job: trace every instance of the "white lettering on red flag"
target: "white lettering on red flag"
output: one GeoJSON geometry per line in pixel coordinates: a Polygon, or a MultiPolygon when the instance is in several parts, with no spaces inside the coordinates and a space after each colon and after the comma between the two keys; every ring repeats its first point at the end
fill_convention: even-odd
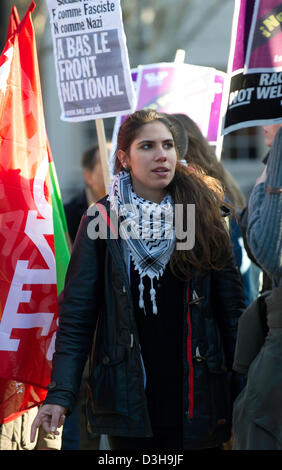
{"type": "Polygon", "coordinates": [[[28,269],[29,260],[18,260],[0,325],[0,350],[7,351],[17,351],[19,345],[20,339],[11,339],[11,333],[14,328],[20,329],[31,328],[42,328],[41,335],[45,337],[49,333],[54,314],[50,312],[45,313],[19,314],[18,310],[20,303],[29,303],[31,298],[31,291],[22,289],[25,284],[56,284],[56,267],[54,254],[43,235],[48,235],[53,234],[52,207],[49,205],[44,196],[44,183],[48,167],[48,156],[46,152],[46,158],[38,168],[33,187],[33,195],[38,211],[29,211],[26,223],[25,232],[41,253],[48,266],[48,269],[28,269]],[[45,218],[38,219],[38,212],[45,218]]]}

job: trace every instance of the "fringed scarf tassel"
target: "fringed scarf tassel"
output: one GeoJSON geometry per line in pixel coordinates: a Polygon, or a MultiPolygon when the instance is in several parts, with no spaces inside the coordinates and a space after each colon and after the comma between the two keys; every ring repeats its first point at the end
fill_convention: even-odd
{"type": "MultiPolygon", "coordinates": [[[[153,285],[153,278],[151,278],[151,284],[150,295],[152,304],[152,308],[153,314],[157,314],[158,312],[156,301],[156,291],[153,285]]],[[[146,314],[145,310],[144,297],[143,299],[144,290],[144,286],[142,277],[140,277],[139,290],[139,308],[144,310],[145,314],[146,314]]]]}

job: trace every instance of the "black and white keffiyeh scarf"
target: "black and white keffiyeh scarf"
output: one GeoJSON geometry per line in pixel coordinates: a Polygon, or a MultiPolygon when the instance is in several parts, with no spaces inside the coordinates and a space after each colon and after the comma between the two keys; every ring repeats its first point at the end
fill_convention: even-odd
{"type": "Polygon", "coordinates": [[[132,187],[130,174],[123,171],[116,175],[113,179],[108,197],[112,208],[119,218],[120,226],[119,232],[121,237],[125,241],[135,269],[137,270],[140,276],[139,291],[139,307],[144,309],[143,290],[144,292],[143,277],[148,276],[151,281],[150,295],[153,308],[153,313],[157,314],[156,296],[156,292],[153,285],[153,279],[158,279],[162,275],[167,264],[175,248],[175,234],[173,222],[174,210],[173,200],[169,194],[164,197],[160,204],[155,203],[144,199],[135,193],[132,187]]]}

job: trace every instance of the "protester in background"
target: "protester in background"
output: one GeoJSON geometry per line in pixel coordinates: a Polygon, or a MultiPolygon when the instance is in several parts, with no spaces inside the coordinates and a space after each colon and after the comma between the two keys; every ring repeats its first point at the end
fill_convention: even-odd
{"type": "MultiPolygon", "coordinates": [[[[274,124],[262,126],[263,133],[265,138],[265,143],[267,147],[271,148],[276,134],[281,127],[282,125],[281,123],[277,124],[274,124]]],[[[264,163],[267,163],[267,158],[268,160],[269,153],[268,153],[264,160],[264,163]]]]}
{"type": "Polygon", "coordinates": [[[253,189],[248,206],[249,212],[247,234],[247,239],[251,250],[258,262],[262,265],[266,272],[272,280],[272,286],[278,286],[282,281],[282,223],[282,200],[281,196],[282,190],[282,123],[270,126],[264,126],[263,128],[266,139],[267,145],[272,145],[266,161],[266,167],[261,176],[257,179],[255,188],[253,189]]]}
{"type": "MultiPolygon", "coordinates": [[[[257,294],[265,292],[271,289],[272,283],[271,279],[259,264],[252,252],[249,246],[246,236],[247,227],[248,223],[248,206],[242,212],[240,216],[240,224],[243,237],[244,245],[249,257],[256,266],[262,269],[262,282],[260,282],[257,290],[257,294]]],[[[271,148],[274,138],[277,132],[280,128],[282,124],[273,124],[271,125],[262,126],[263,133],[265,138],[265,143],[267,147],[271,148]]],[[[269,150],[263,160],[263,162],[266,166],[268,160],[269,154],[269,150]]]]}
{"type": "Polygon", "coordinates": [[[69,232],[70,238],[73,244],[82,217],[84,213],[91,204],[102,198],[105,194],[105,190],[103,174],[98,145],[96,143],[83,153],[81,163],[83,171],[83,175],[86,186],[83,190],[68,203],[64,206],[69,232]]]}
{"type": "Polygon", "coordinates": [[[89,389],[88,416],[92,432],[108,434],[111,449],[220,449],[222,443],[229,440],[233,400],[243,387],[244,377],[232,370],[238,318],[244,309],[243,292],[240,276],[233,259],[228,232],[222,218],[223,192],[218,181],[199,172],[191,170],[176,160],[185,155],[177,137],[179,130],[164,115],[151,110],[136,112],[127,118],[119,130],[116,157],[116,172],[109,195],[92,207],[91,214],[83,217],[75,243],[66,279],[65,294],[56,341],[52,377],[46,402],[33,423],[32,438],[38,425],[54,432],[64,416],[73,410],[79,391],[81,376],[85,362],[93,344],[89,389]],[[188,247],[179,245],[179,225],[184,222],[185,238],[194,220],[187,215],[187,204],[195,205],[195,244],[188,247]],[[175,230],[173,224],[174,208],[185,207],[180,219],[175,215],[175,230]],[[106,229],[97,236],[97,223],[106,229]],[[133,233],[128,236],[129,225],[133,233]],[[114,236],[116,228],[119,236],[114,236]]]}
{"type": "MultiPolygon", "coordinates": [[[[250,249],[260,265],[272,280],[272,289],[269,295],[265,297],[268,332],[263,345],[248,369],[247,385],[238,397],[234,409],[234,450],[282,450],[282,409],[281,405],[282,387],[282,132],[281,124],[276,127],[276,134],[267,161],[266,167],[263,173],[257,180],[250,197],[248,211],[247,239],[250,249]]],[[[247,344],[239,343],[241,350],[237,352],[243,357],[243,353],[247,355],[247,344]]],[[[270,132],[268,132],[269,126],[265,133],[268,142],[271,143],[270,132]]],[[[253,330],[248,333],[253,336],[253,330]]]]}
{"type": "MultiPolygon", "coordinates": [[[[237,183],[231,174],[217,158],[214,152],[208,142],[195,122],[185,114],[173,114],[179,120],[185,128],[188,135],[189,145],[185,160],[191,165],[195,164],[201,167],[208,175],[218,179],[221,183],[225,191],[227,201],[231,203],[235,209],[236,215],[239,215],[242,210],[245,206],[245,199],[237,183]]],[[[245,297],[246,306],[250,304],[253,299],[252,292],[250,274],[250,261],[243,245],[243,241],[240,226],[235,217],[230,217],[229,223],[230,225],[230,234],[233,246],[234,255],[241,274],[245,297]]]]}

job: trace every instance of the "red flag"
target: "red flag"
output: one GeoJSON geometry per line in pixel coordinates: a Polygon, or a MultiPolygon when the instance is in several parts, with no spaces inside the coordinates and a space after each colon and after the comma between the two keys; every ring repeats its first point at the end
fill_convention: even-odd
{"type": "Polygon", "coordinates": [[[0,423],[9,421],[28,409],[42,402],[46,395],[46,388],[50,380],[51,362],[58,316],[55,255],[50,183],[46,134],[35,39],[31,16],[36,3],[32,2],[22,22],[18,25],[10,18],[10,35],[0,59],[0,310],[0,423]]]}
{"type": "Polygon", "coordinates": [[[13,6],[11,12],[8,28],[7,37],[6,39],[7,41],[14,32],[20,23],[20,21],[18,13],[16,6],[13,6]]]}

